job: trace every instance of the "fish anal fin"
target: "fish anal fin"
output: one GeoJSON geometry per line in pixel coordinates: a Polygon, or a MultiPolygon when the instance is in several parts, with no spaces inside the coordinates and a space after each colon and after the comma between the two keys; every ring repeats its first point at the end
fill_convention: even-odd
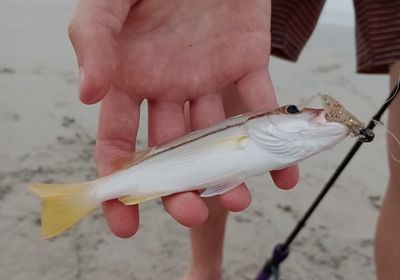
{"type": "Polygon", "coordinates": [[[124,156],[120,157],[113,161],[112,165],[114,170],[118,170],[127,168],[147,158],[149,154],[149,153],[154,149],[150,148],[149,149],[138,151],[134,153],[124,156]]]}
{"type": "Polygon", "coordinates": [[[228,183],[218,184],[214,186],[208,188],[204,191],[201,193],[200,197],[209,197],[223,194],[235,188],[241,184],[241,182],[235,182],[233,183],[228,183]]]}
{"type": "Polygon", "coordinates": [[[168,195],[170,193],[157,193],[159,194],[143,195],[124,196],[118,199],[125,205],[134,205],[147,201],[155,199],[168,195]]]}

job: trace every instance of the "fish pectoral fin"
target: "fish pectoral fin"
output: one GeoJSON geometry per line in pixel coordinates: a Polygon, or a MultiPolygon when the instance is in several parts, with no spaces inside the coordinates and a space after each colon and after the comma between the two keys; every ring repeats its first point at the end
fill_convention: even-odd
{"type": "Polygon", "coordinates": [[[214,186],[208,188],[203,192],[201,193],[200,197],[209,197],[223,194],[235,188],[241,184],[243,182],[233,182],[235,183],[230,183],[218,184],[214,186]]]}
{"type": "Polygon", "coordinates": [[[222,140],[219,144],[224,145],[222,146],[227,146],[227,147],[231,146],[235,148],[243,148],[243,144],[246,139],[248,139],[248,136],[246,135],[238,135],[236,136],[227,138],[222,140]]]}
{"type": "Polygon", "coordinates": [[[125,196],[122,197],[118,199],[125,205],[135,205],[146,201],[155,199],[159,198],[163,196],[169,195],[171,193],[156,193],[158,194],[143,195],[125,196]]]}
{"type": "Polygon", "coordinates": [[[147,158],[149,155],[154,149],[155,148],[149,148],[147,149],[142,151],[138,151],[134,153],[124,156],[120,157],[113,161],[112,165],[114,170],[118,170],[127,168],[147,158]]]}

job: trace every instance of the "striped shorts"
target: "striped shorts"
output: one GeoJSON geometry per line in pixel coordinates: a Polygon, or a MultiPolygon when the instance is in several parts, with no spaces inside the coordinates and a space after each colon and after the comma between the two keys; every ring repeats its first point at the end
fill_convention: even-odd
{"type": "MultiPolygon", "coordinates": [[[[354,0],[357,56],[357,72],[362,73],[388,73],[390,64],[400,59],[400,0],[354,0]]],[[[326,0],[272,0],[271,33],[271,54],[292,61],[296,61],[300,53],[313,31],[317,22],[326,0]]]]}

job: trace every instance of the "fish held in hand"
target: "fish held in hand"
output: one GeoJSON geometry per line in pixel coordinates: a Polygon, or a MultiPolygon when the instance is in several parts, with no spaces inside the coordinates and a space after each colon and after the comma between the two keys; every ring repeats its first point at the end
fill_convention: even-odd
{"type": "Polygon", "coordinates": [[[328,104],[324,104],[324,109],[305,108],[300,110],[296,105],[287,105],[270,112],[261,112],[245,114],[228,119],[221,123],[186,135],[178,139],[151,149],[133,154],[116,161],[120,169],[110,175],[93,181],[75,184],[31,184],[31,189],[42,198],[42,234],[44,238],[51,238],[68,229],[101,203],[108,200],[118,199],[127,206],[179,192],[201,190],[200,196],[205,197],[220,195],[236,187],[251,177],[273,170],[279,170],[299,162],[311,156],[334,146],[353,132],[346,122],[339,118],[327,117],[327,113],[333,114],[337,110],[328,104]]]}

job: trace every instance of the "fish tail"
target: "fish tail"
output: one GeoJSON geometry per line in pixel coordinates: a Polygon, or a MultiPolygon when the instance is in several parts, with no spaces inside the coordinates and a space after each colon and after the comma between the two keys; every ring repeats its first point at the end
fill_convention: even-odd
{"type": "Polygon", "coordinates": [[[70,184],[29,184],[32,191],[42,198],[42,222],[41,231],[43,238],[48,239],[58,235],[71,227],[91,211],[94,210],[98,203],[90,194],[95,185],[94,182],[84,182],[86,183],[70,184]]]}

